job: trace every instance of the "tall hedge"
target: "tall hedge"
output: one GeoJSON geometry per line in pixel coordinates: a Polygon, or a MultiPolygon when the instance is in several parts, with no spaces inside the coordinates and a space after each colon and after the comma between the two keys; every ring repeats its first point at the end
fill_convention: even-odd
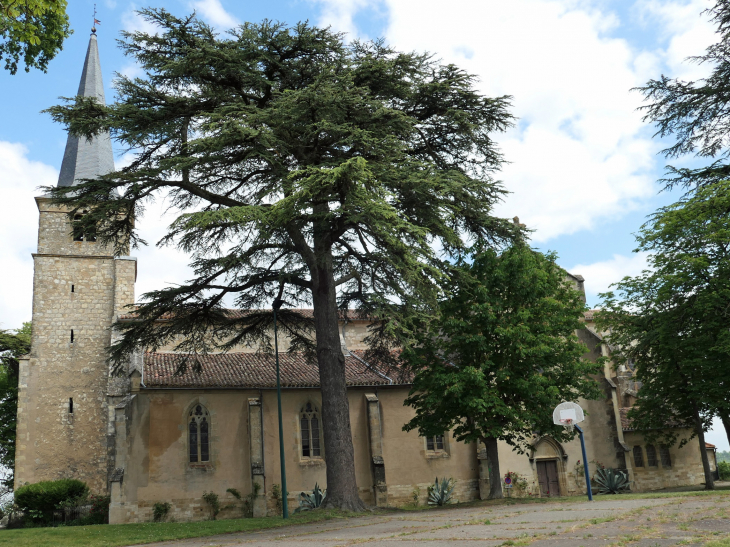
{"type": "Polygon", "coordinates": [[[21,509],[26,510],[49,511],[55,509],[60,504],[68,500],[73,499],[86,497],[89,491],[87,486],[84,482],[74,479],[63,479],[52,481],[44,481],[19,487],[15,492],[15,502],[21,509]]]}

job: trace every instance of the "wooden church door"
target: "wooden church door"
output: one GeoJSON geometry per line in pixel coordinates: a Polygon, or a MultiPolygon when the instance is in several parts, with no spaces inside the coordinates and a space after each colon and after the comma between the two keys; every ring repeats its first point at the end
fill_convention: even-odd
{"type": "Polygon", "coordinates": [[[538,480],[542,496],[549,497],[559,496],[560,492],[557,466],[557,462],[553,460],[549,460],[545,461],[537,461],[538,480]]]}

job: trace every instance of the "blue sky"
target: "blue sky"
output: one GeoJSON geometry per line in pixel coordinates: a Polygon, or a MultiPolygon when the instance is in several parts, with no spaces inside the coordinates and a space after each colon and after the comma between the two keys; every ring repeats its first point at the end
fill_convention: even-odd
{"type": "MultiPolygon", "coordinates": [[[[179,15],[196,10],[199,16],[222,31],[244,21],[259,21],[266,18],[292,23],[306,19],[315,24],[330,25],[354,38],[383,37],[397,49],[429,51],[480,76],[482,92],[491,95],[513,95],[513,113],[521,119],[514,130],[497,137],[509,162],[499,177],[512,194],[496,210],[505,217],[516,216],[534,230],[533,243],[542,250],[557,250],[562,266],[585,277],[589,304],[597,303],[597,294],[625,275],[637,274],[645,264],[645,257],[633,253],[633,234],[652,211],[678,196],[659,192],[658,180],[666,162],[658,153],[662,147],[636,110],[641,104],[641,95],[629,89],[664,74],[691,79],[702,77],[705,68],[683,62],[687,56],[699,54],[714,40],[714,29],[700,12],[711,5],[707,0],[449,0],[271,0],[264,2],[221,0],[184,0],[142,3],[98,0],[98,40],[108,102],[113,100],[112,82],[115,73],[134,74],[137,69],[115,46],[120,31],[146,28],[133,10],[146,5],[162,6],[179,15]]],[[[0,328],[12,328],[30,319],[32,292],[32,253],[36,248],[37,214],[33,198],[39,185],[55,184],[65,145],[65,131],[39,111],[58,102],[58,97],[75,95],[88,42],[94,3],[87,0],[73,0],[68,8],[74,33],[45,74],[36,71],[14,75],[0,71],[0,191],[0,251],[5,260],[0,287],[0,328]]],[[[140,261],[138,293],[185,278],[187,260],[173,250],[152,247],[136,251],[140,261]]],[[[160,236],[168,219],[163,217],[163,204],[157,204],[140,223],[143,236],[151,242],[160,236]]],[[[713,442],[727,444],[719,435],[713,442]]]]}

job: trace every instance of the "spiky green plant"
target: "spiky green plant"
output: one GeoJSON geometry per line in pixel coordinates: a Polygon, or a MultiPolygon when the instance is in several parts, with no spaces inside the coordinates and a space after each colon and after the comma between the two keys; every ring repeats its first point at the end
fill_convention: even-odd
{"type": "Polygon", "coordinates": [[[597,489],[597,493],[604,494],[618,494],[628,490],[629,488],[629,481],[625,473],[619,470],[608,468],[603,469],[599,468],[596,473],[595,480],[598,486],[597,489]]]}
{"type": "Polygon", "coordinates": [[[295,511],[295,513],[315,509],[321,506],[322,503],[326,496],[326,490],[321,490],[318,485],[318,483],[316,483],[311,495],[304,492],[300,493],[299,507],[295,511]]]}
{"type": "Polygon", "coordinates": [[[439,483],[438,477],[436,477],[434,485],[429,486],[428,504],[442,506],[451,503],[452,493],[456,483],[452,478],[444,479],[439,483]]]}

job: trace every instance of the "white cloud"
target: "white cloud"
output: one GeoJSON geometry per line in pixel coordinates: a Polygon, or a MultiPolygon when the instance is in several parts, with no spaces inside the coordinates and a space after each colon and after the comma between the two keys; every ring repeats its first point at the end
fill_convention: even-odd
{"type": "MultiPolygon", "coordinates": [[[[446,62],[453,62],[481,78],[481,91],[492,96],[507,94],[514,96],[513,113],[520,118],[519,126],[498,138],[509,163],[499,176],[513,194],[496,211],[504,217],[519,216],[529,227],[537,229],[534,242],[543,242],[557,236],[594,228],[599,221],[616,220],[629,211],[639,209],[645,200],[656,193],[656,153],[660,147],[635,109],[642,104],[642,97],[630,89],[658,76],[658,70],[670,55],[660,50],[637,51],[625,40],[614,37],[621,23],[616,14],[585,2],[545,0],[513,0],[509,2],[485,2],[481,0],[453,0],[447,4],[437,0],[387,0],[391,20],[386,34],[389,42],[400,50],[432,51],[446,62]]],[[[701,9],[696,1],[684,10],[668,14],[644,6],[642,14],[654,24],[671,16],[685,19],[684,27],[677,26],[669,42],[674,60],[699,52],[697,40],[680,40],[680,36],[695,36],[701,9]]],[[[350,10],[358,1],[345,2],[350,10]]]]}
{"type": "Polygon", "coordinates": [[[688,80],[696,80],[707,75],[710,66],[686,62],[686,57],[701,55],[709,45],[717,41],[715,27],[710,21],[707,14],[699,15],[705,10],[713,6],[716,2],[709,0],[660,1],[656,0],[639,0],[635,5],[635,11],[644,25],[660,32],[663,39],[668,42],[667,47],[657,52],[661,56],[670,76],[688,80]]]}
{"type": "Polygon", "coordinates": [[[587,295],[596,295],[599,293],[608,291],[611,284],[618,282],[626,276],[638,276],[643,270],[648,269],[647,259],[649,254],[644,252],[640,252],[627,256],[616,254],[610,259],[589,264],[579,264],[567,269],[573,274],[577,274],[582,275],[585,279],[585,287],[587,295]]]}
{"type": "Polygon", "coordinates": [[[128,32],[133,32],[137,31],[146,33],[152,35],[159,33],[159,27],[138,14],[137,11],[140,7],[133,3],[129,5],[128,10],[121,15],[122,29],[128,32]]]}
{"type": "Polygon", "coordinates": [[[241,24],[240,21],[233,15],[226,11],[219,0],[197,0],[190,4],[197,14],[208,23],[222,31],[226,31],[241,24]]]}
{"type": "Polygon", "coordinates": [[[36,189],[40,186],[54,185],[57,181],[58,171],[52,167],[42,163],[29,160],[27,148],[19,143],[0,141],[0,187],[3,197],[0,201],[0,217],[3,221],[0,225],[0,254],[3,266],[0,270],[0,329],[10,329],[20,327],[23,321],[31,321],[33,285],[33,260],[31,254],[37,250],[38,211],[33,198],[42,193],[36,189]]]}
{"type": "Polygon", "coordinates": [[[358,37],[363,38],[365,34],[356,28],[354,18],[357,12],[365,8],[372,10],[378,9],[380,4],[380,0],[313,0],[313,2],[321,6],[321,14],[318,23],[321,26],[331,26],[335,31],[348,33],[348,40],[358,37]]]}

